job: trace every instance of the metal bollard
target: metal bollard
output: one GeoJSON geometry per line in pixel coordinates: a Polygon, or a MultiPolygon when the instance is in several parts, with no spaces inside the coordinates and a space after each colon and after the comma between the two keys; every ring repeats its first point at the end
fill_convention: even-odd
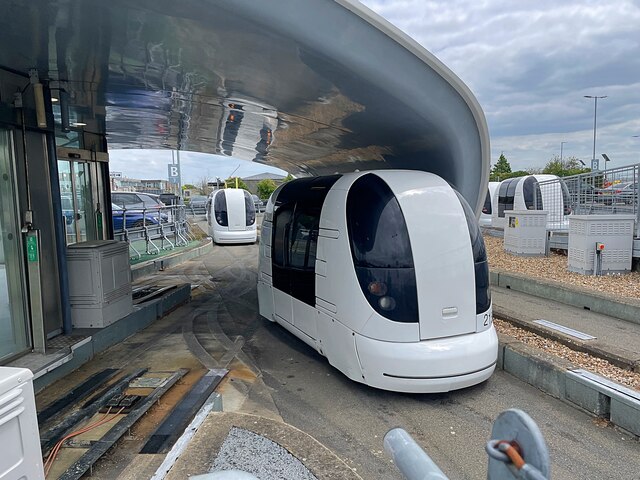
{"type": "MultiPolygon", "coordinates": [[[[550,480],[550,460],[548,450],[542,434],[534,421],[523,410],[511,409],[500,414],[494,423],[490,440],[486,446],[489,459],[487,480],[511,480],[515,479],[532,480],[550,480]]],[[[384,436],[384,449],[391,457],[406,480],[448,480],[448,478],[404,429],[394,428],[384,436]]]]}
{"type": "Polygon", "coordinates": [[[548,480],[550,476],[550,458],[546,443],[536,423],[523,411],[516,409],[510,409],[500,414],[494,423],[491,435],[492,439],[487,443],[486,450],[489,456],[488,475],[488,480],[509,480],[513,479],[536,480],[548,480]]]}
{"type": "Polygon", "coordinates": [[[400,428],[394,428],[387,433],[384,438],[384,449],[392,458],[394,462],[404,477],[408,480],[448,480],[448,478],[404,429],[400,428]]]}

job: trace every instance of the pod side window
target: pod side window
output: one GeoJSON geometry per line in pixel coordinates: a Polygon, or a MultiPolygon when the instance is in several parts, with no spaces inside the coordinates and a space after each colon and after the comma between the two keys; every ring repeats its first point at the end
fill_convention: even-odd
{"type": "Polygon", "coordinates": [[[514,206],[514,200],[516,187],[521,177],[509,179],[502,182],[499,188],[498,205],[498,217],[504,218],[505,214],[505,210],[513,210],[514,206]]]}
{"type": "Polygon", "coordinates": [[[255,204],[251,196],[248,191],[244,190],[245,210],[245,214],[246,226],[250,226],[254,224],[256,219],[255,204]]]}
{"type": "Polygon", "coordinates": [[[228,217],[226,197],[224,190],[220,190],[216,195],[214,201],[214,215],[217,223],[221,226],[228,227],[228,217]]]}
{"type": "Polygon", "coordinates": [[[389,320],[408,323],[419,322],[416,282],[412,251],[405,219],[397,199],[384,181],[374,174],[367,174],[355,181],[348,194],[346,207],[348,232],[353,262],[359,284],[364,295],[373,309],[389,320]]]}
{"type": "Polygon", "coordinates": [[[469,233],[474,263],[476,304],[476,314],[481,314],[487,311],[491,304],[491,297],[489,279],[489,271],[485,246],[479,226],[475,216],[470,206],[460,193],[454,190],[463,208],[469,233]]]}
{"type": "Polygon", "coordinates": [[[543,208],[537,208],[539,201],[541,204],[541,196],[540,187],[537,180],[533,177],[528,177],[524,180],[523,187],[523,194],[525,205],[526,210],[540,210],[543,208]]]}
{"type": "Polygon", "coordinates": [[[482,213],[487,215],[491,215],[492,212],[491,199],[490,191],[488,189],[486,195],[484,204],[482,209],[482,213]]]}
{"type": "Polygon", "coordinates": [[[311,306],[315,306],[315,264],[320,218],[323,203],[329,190],[340,176],[307,178],[292,181],[285,185],[275,200],[276,208],[273,215],[272,262],[273,283],[274,287],[311,306]]]}

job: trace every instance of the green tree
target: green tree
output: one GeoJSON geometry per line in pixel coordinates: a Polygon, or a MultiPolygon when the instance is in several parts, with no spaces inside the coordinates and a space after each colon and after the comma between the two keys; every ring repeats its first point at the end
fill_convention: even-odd
{"type": "Polygon", "coordinates": [[[508,176],[511,172],[511,167],[506,157],[502,152],[496,164],[492,168],[490,172],[490,181],[499,181],[509,177],[508,176]]]}
{"type": "Polygon", "coordinates": [[[521,177],[525,176],[530,175],[529,171],[525,170],[517,170],[519,171],[515,171],[508,174],[503,178],[512,178],[521,177]]]}
{"type": "Polygon", "coordinates": [[[283,179],[282,183],[285,183],[290,181],[294,179],[294,178],[290,173],[283,179]]]}
{"type": "Polygon", "coordinates": [[[276,183],[271,179],[264,179],[257,183],[257,193],[260,199],[267,200],[273,192],[277,187],[276,183]]]}
{"type": "Polygon", "coordinates": [[[554,155],[551,160],[547,163],[541,173],[557,175],[561,177],[575,175],[577,174],[591,172],[590,168],[584,168],[576,157],[570,157],[566,158],[561,161],[559,156],[554,155]]]}
{"type": "Polygon", "coordinates": [[[248,187],[244,181],[239,177],[231,177],[225,180],[225,188],[236,188],[236,179],[237,181],[237,188],[248,190],[248,187]]]}

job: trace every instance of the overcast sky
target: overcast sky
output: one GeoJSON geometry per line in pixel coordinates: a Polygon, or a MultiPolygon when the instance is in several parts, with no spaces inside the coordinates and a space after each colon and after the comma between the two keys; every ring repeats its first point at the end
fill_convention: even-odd
{"type": "MultiPolygon", "coordinates": [[[[605,152],[612,160],[609,168],[640,162],[640,136],[640,1],[512,0],[364,0],[363,3],[408,34],[434,54],[469,86],[479,101],[487,118],[491,139],[492,165],[503,151],[514,169],[542,167],[555,155],[559,155],[561,142],[565,142],[563,152],[566,157],[575,156],[589,165],[592,157],[593,139],[594,101],[583,95],[609,96],[598,101],[596,157],[605,152]]],[[[170,151],[136,151],[111,151],[111,168],[133,177],[148,177],[150,170],[161,176],[170,160],[170,151]],[[128,161],[132,155],[148,159],[148,163],[128,161]]],[[[245,176],[268,170],[265,166],[223,158],[205,163],[197,162],[198,154],[183,154],[183,181],[195,181],[203,176],[227,176],[239,165],[238,175],[245,176]]]]}
{"type": "MultiPolygon", "coordinates": [[[[244,161],[229,157],[193,152],[180,152],[180,159],[183,184],[188,183],[198,184],[205,177],[210,181],[215,181],[216,175],[225,180],[231,175],[245,177],[265,172],[270,172],[287,176],[287,172],[280,169],[248,161],[244,161]]],[[[141,179],[166,179],[168,175],[168,165],[174,161],[171,150],[162,150],[127,149],[123,150],[110,150],[109,154],[110,172],[121,172],[125,177],[141,179]]]]}
{"type": "Polygon", "coordinates": [[[565,142],[563,155],[577,157],[590,164],[593,146],[594,100],[583,98],[584,94],[609,97],[598,101],[596,156],[605,153],[613,160],[608,168],[640,162],[640,139],[632,136],[640,134],[640,1],[608,0],[604,1],[546,0],[527,1],[501,0],[363,0],[364,4],[404,31],[437,57],[469,86],[479,101],[487,118],[491,140],[492,165],[503,150],[514,169],[543,166],[554,154],[559,155],[561,142],[565,142]]]}

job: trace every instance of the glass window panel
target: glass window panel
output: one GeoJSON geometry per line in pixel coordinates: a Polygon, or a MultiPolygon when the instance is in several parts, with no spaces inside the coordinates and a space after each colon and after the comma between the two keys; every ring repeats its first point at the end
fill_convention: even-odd
{"type": "Polygon", "coordinates": [[[14,179],[10,145],[10,137],[8,131],[0,130],[0,359],[6,358],[26,350],[29,346],[27,337],[25,303],[23,284],[23,264],[20,247],[21,237],[15,200],[14,179]]]}

